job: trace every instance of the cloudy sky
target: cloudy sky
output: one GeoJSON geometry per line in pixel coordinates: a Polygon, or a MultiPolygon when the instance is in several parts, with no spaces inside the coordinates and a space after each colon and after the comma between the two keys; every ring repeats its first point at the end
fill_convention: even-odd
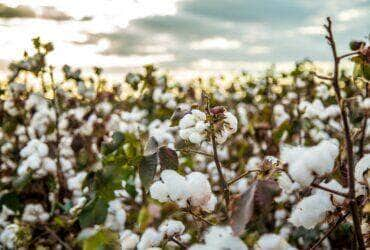
{"type": "Polygon", "coordinates": [[[35,36],[55,43],[56,50],[50,58],[51,62],[57,65],[68,63],[79,67],[102,66],[112,73],[125,71],[149,63],[155,63],[165,69],[176,71],[210,71],[247,69],[252,71],[261,69],[273,63],[283,66],[304,58],[308,58],[321,62],[330,61],[330,52],[323,38],[321,26],[326,16],[331,16],[334,21],[335,34],[341,51],[345,51],[349,40],[356,38],[365,38],[370,33],[370,0],[149,0],[0,0],[0,60],[2,67],[9,61],[22,56],[22,50],[30,48],[30,39],[35,36]]]}

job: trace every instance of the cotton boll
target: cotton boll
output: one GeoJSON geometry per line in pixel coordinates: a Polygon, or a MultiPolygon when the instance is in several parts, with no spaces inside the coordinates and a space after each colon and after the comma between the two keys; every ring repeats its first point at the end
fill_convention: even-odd
{"type": "Polygon", "coordinates": [[[331,172],[334,168],[335,160],[339,153],[338,142],[335,140],[328,140],[320,142],[318,145],[311,147],[304,147],[300,146],[296,147],[291,147],[284,145],[281,148],[281,160],[289,164],[288,171],[292,178],[301,185],[305,187],[310,185],[315,177],[314,174],[321,175],[327,174],[331,172]]]}
{"type": "Polygon", "coordinates": [[[139,236],[131,231],[132,230],[125,230],[121,232],[120,233],[120,239],[121,249],[124,250],[131,250],[135,249],[137,244],[139,241],[139,236]]]}
{"type": "Polygon", "coordinates": [[[305,168],[305,163],[302,161],[297,161],[290,165],[289,166],[288,170],[291,177],[298,183],[304,187],[306,187],[310,185],[313,181],[315,177],[312,173],[308,168],[305,168]]]}
{"type": "Polygon", "coordinates": [[[297,204],[292,213],[289,219],[289,222],[296,226],[302,226],[308,229],[312,228],[325,219],[327,212],[331,211],[335,208],[331,202],[330,196],[326,194],[319,193],[304,198],[297,204]]]}
{"type": "Polygon", "coordinates": [[[1,245],[8,249],[14,249],[16,248],[17,234],[20,228],[19,227],[17,224],[9,224],[11,225],[7,225],[0,234],[0,241],[1,243],[0,248],[1,246],[1,245]]]}
{"type": "Polygon", "coordinates": [[[240,238],[233,236],[232,231],[230,227],[215,226],[211,226],[205,236],[205,244],[196,244],[191,247],[190,246],[190,250],[217,250],[230,249],[247,250],[248,248],[240,238]]]}
{"type": "Polygon", "coordinates": [[[278,235],[274,234],[266,234],[262,235],[256,244],[255,248],[257,249],[266,250],[292,250],[296,249],[288,244],[285,239],[278,235]]]}
{"type": "Polygon", "coordinates": [[[188,175],[187,175],[186,179],[189,187],[190,195],[191,196],[190,201],[193,206],[203,206],[201,205],[207,204],[210,199],[212,194],[211,187],[205,175],[199,172],[194,172],[188,175]]]}
{"type": "Polygon", "coordinates": [[[225,128],[229,134],[234,134],[237,130],[238,125],[238,121],[236,117],[230,112],[225,112],[224,115],[225,116],[224,120],[225,124],[225,128]]]}
{"type": "Polygon", "coordinates": [[[366,154],[359,160],[355,167],[355,171],[354,176],[355,174],[355,179],[359,182],[366,183],[370,183],[370,175],[369,171],[370,167],[370,154],[366,154]]]}
{"type": "Polygon", "coordinates": [[[108,213],[105,222],[105,226],[110,229],[114,231],[119,231],[123,230],[125,225],[126,219],[126,213],[122,206],[122,204],[120,200],[116,199],[109,202],[108,213]]]}
{"type": "Polygon", "coordinates": [[[84,171],[82,171],[78,173],[73,177],[69,178],[67,181],[68,189],[71,190],[81,190],[82,188],[83,182],[87,175],[88,174],[84,171]]]}
{"type": "Polygon", "coordinates": [[[290,194],[294,191],[298,189],[299,188],[299,184],[295,182],[292,182],[288,175],[284,172],[282,172],[279,176],[277,180],[279,186],[285,193],[290,194]]]}
{"type": "Polygon", "coordinates": [[[181,221],[173,220],[166,220],[161,224],[159,228],[159,232],[160,232],[168,238],[177,235],[181,235],[185,231],[185,227],[181,221]]]}
{"type": "Polygon", "coordinates": [[[49,214],[45,212],[45,211],[42,205],[40,204],[27,204],[25,208],[23,213],[22,218],[23,221],[32,223],[39,222],[44,222],[48,220],[49,218],[49,214]]]}
{"type": "Polygon", "coordinates": [[[182,139],[187,140],[195,144],[199,144],[206,139],[206,131],[209,125],[205,122],[206,120],[206,114],[199,110],[194,109],[190,113],[185,115],[179,122],[179,127],[180,129],[179,134],[182,139]]]}
{"type": "Polygon", "coordinates": [[[217,203],[217,197],[213,194],[212,193],[211,197],[207,203],[201,206],[202,209],[207,212],[210,212],[214,211],[215,207],[217,203]]]}
{"type": "Polygon", "coordinates": [[[163,239],[163,234],[158,232],[153,228],[147,228],[144,232],[137,246],[137,249],[140,250],[145,250],[151,247],[155,247],[160,245],[160,244],[163,239]]]}
{"type": "Polygon", "coordinates": [[[162,180],[167,186],[169,192],[168,194],[170,198],[172,201],[176,201],[180,207],[185,207],[186,205],[186,200],[188,199],[189,195],[189,191],[185,177],[179,175],[176,171],[172,170],[164,170],[161,174],[161,178],[162,180]]]}
{"type": "MultiPolygon", "coordinates": [[[[320,186],[331,189],[332,190],[344,193],[346,193],[348,192],[348,188],[345,188],[335,180],[331,180],[330,182],[326,183],[322,182],[321,184],[320,182],[320,186]]],[[[345,198],[345,197],[329,193],[330,192],[320,189],[315,189],[315,194],[328,195],[333,196],[333,197],[335,204],[341,204],[344,202],[345,198]]]]}
{"type": "Polygon", "coordinates": [[[151,186],[149,191],[152,198],[157,200],[161,202],[165,202],[169,201],[169,192],[166,184],[161,181],[155,181],[151,186]]]}

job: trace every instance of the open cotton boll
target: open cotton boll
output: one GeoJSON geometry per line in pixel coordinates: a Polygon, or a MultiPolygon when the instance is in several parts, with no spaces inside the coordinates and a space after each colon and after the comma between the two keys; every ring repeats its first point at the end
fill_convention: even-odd
{"type": "Polygon", "coordinates": [[[300,185],[297,183],[292,181],[289,177],[285,172],[281,172],[277,180],[279,186],[285,193],[290,194],[294,191],[298,189],[299,189],[300,185]]]}
{"type": "Polygon", "coordinates": [[[163,239],[163,234],[157,231],[153,228],[147,228],[142,235],[137,247],[138,250],[145,250],[151,247],[155,247],[160,245],[160,244],[163,239]]]}
{"type": "Polygon", "coordinates": [[[295,162],[291,164],[290,163],[288,170],[291,177],[298,183],[302,186],[305,187],[309,186],[313,181],[315,177],[310,169],[307,168],[307,166],[303,160],[299,160],[295,162]]]}
{"type": "Polygon", "coordinates": [[[312,228],[325,219],[327,212],[331,211],[335,208],[330,199],[330,197],[328,194],[319,193],[303,198],[294,208],[290,217],[289,220],[294,226],[302,226],[308,229],[312,228]]]}
{"type": "Polygon", "coordinates": [[[315,175],[322,175],[330,173],[333,169],[336,159],[339,153],[338,142],[335,139],[322,141],[315,146],[311,147],[304,147],[300,146],[294,147],[283,145],[281,148],[281,160],[289,164],[288,171],[292,178],[301,185],[305,187],[310,185],[314,179],[315,175]]]}
{"type": "Polygon", "coordinates": [[[288,244],[285,239],[282,237],[278,235],[274,234],[263,234],[259,239],[256,244],[255,247],[255,249],[266,250],[294,250],[297,249],[288,244]]]}
{"type": "Polygon", "coordinates": [[[1,241],[0,247],[4,245],[6,249],[15,249],[16,245],[17,238],[17,234],[19,230],[19,226],[16,224],[10,224],[5,227],[0,234],[0,243],[1,241]]]}
{"type": "Polygon", "coordinates": [[[130,250],[135,249],[139,241],[139,236],[131,231],[132,230],[125,230],[121,232],[120,233],[120,239],[121,249],[124,250],[130,250]]]}
{"type": "Polygon", "coordinates": [[[117,199],[116,199],[109,202],[108,213],[105,222],[105,226],[110,229],[114,231],[119,231],[123,230],[125,225],[126,219],[126,211],[123,209],[121,201],[117,199]]]}
{"type": "Polygon", "coordinates": [[[212,194],[211,187],[206,176],[203,174],[199,172],[193,172],[186,176],[186,179],[188,184],[190,195],[190,203],[194,206],[201,206],[207,204],[210,199],[212,194]]]}
{"type": "Polygon", "coordinates": [[[212,193],[211,187],[205,175],[199,172],[193,172],[185,177],[180,175],[176,171],[172,170],[164,170],[161,174],[161,180],[154,182],[149,189],[151,197],[158,200],[162,202],[172,201],[177,203],[181,207],[186,207],[190,202],[190,206],[199,207],[208,212],[213,211],[217,201],[216,197],[212,193]]]}
{"type": "Polygon", "coordinates": [[[161,224],[159,228],[159,232],[163,233],[167,238],[171,237],[175,235],[181,235],[185,231],[185,227],[181,221],[175,220],[166,220],[161,224]]]}
{"type": "MultiPolygon", "coordinates": [[[[328,188],[332,190],[333,190],[344,193],[348,192],[348,188],[345,188],[335,180],[334,179],[327,183],[323,183],[325,182],[320,183],[320,186],[328,188]]],[[[333,197],[335,204],[341,204],[344,202],[345,198],[345,197],[329,193],[330,192],[320,189],[315,189],[314,192],[315,194],[328,195],[333,197]]]]}
{"type": "Polygon", "coordinates": [[[205,244],[196,244],[190,247],[190,250],[217,250],[230,249],[247,250],[248,248],[247,247],[244,243],[239,237],[233,236],[232,229],[228,226],[213,226],[208,229],[208,230],[205,235],[205,244]]]}
{"type": "Polygon", "coordinates": [[[44,222],[48,220],[49,218],[49,214],[46,212],[41,204],[27,204],[25,208],[22,216],[22,220],[26,222],[32,222],[30,223],[40,222],[44,222]]]}
{"type": "Polygon", "coordinates": [[[354,176],[355,174],[355,178],[358,182],[369,183],[370,183],[370,175],[369,171],[370,167],[370,154],[366,154],[359,160],[355,167],[355,171],[354,176]]]}
{"type": "Polygon", "coordinates": [[[179,127],[180,129],[179,134],[182,139],[187,140],[195,144],[199,144],[206,139],[206,130],[208,129],[209,125],[206,121],[206,114],[200,110],[194,109],[190,113],[185,115],[179,122],[179,127]]]}
{"type": "Polygon", "coordinates": [[[185,207],[186,205],[186,201],[190,195],[188,186],[185,177],[179,175],[176,171],[172,170],[164,170],[161,174],[161,180],[167,185],[168,191],[168,196],[169,196],[171,200],[177,202],[180,207],[185,207]]]}
{"type": "Polygon", "coordinates": [[[150,194],[152,198],[157,200],[161,202],[165,202],[169,201],[169,192],[166,184],[161,181],[155,181],[151,186],[149,190],[150,194]]]}

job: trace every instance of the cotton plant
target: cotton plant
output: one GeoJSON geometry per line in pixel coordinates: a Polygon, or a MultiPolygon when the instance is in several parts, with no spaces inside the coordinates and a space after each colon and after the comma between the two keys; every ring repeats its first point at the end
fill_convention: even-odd
{"type": "Polygon", "coordinates": [[[34,39],[35,53],[26,53],[20,61],[12,63],[9,83],[0,83],[0,248],[9,249],[43,248],[90,249],[112,248],[117,249],[280,249],[333,248],[348,247],[349,241],[361,248],[361,237],[366,243],[369,227],[365,215],[369,186],[369,135],[367,114],[366,75],[361,70],[367,67],[369,46],[359,41],[351,54],[334,60],[334,65],[350,55],[357,66],[352,76],[338,71],[337,75],[322,76],[310,61],[299,61],[291,72],[268,72],[260,78],[247,73],[177,82],[150,65],[146,66],[141,73],[128,73],[124,82],[110,82],[98,67],[89,75],[76,68],[65,66],[60,80],[57,71],[45,61],[52,48],[51,44],[34,39]],[[330,227],[349,228],[345,236],[347,240],[330,227]]]}

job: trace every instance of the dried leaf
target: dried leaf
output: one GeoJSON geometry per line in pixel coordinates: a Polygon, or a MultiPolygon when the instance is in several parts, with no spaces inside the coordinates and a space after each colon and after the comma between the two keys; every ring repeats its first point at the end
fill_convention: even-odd
{"type": "Polygon", "coordinates": [[[158,161],[158,155],[156,151],[154,154],[145,156],[145,154],[141,160],[139,167],[139,174],[142,185],[147,189],[148,189],[152,182],[154,178],[158,161]]]}
{"type": "Polygon", "coordinates": [[[157,140],[153,137],[150,137],[145,147],[144,152],[144,156],[147,156],[152,155],[158,151],[158,144],[157,140]]]}
{"type": "Polygon", "coordinates": [[[248,224],[251,219],[253,215],[254,209],[254,198],[257,186],[255,182],[254,184],[249,187],[246,191],[235,200],[234,207],[232,210],[232,214],[230,220],[230,224],[235,235],[241,235],[244,231],[246,224],[248,224]]]}
{"type": "Polygon", "coordinates": [[[179,163],[178,157],[176,151],[165,146],[161,146],[158,151],[159,161],[161,168],[162,169],[170,169],[177,170],[179,163]]]}
{"type": "Polygon", "coordinates": [[[280,193],[280,189],[276,182],[272,180],[258,180],[251,185],[241,196],[237,197],[234,203],[232,210],[232,214],[230,220],[230,224],[232,228],[235,235],[241,235],[244,231],[245,227],[251,220],[257,208],[260,213],[258,214],[268,212],[271,208],[272,203],[274,197],[280,193]]]}

